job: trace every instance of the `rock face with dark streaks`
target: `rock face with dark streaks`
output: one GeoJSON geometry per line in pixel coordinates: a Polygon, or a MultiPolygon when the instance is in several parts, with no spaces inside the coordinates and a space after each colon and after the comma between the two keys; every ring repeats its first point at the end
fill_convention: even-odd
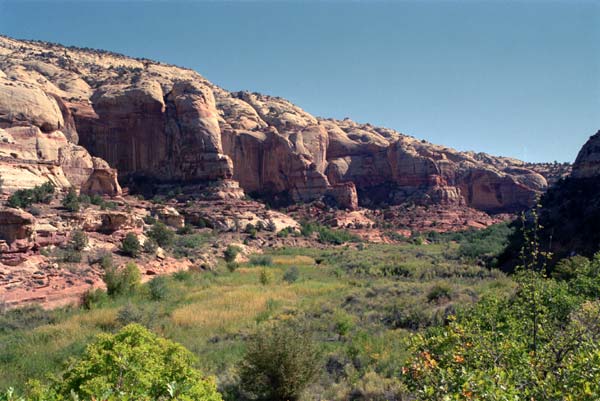
{"type": "Polygon", "coordinates": [[[486,211],[514,211],[527,207],[547,186],[546,178],[518,160],[455,150],[421,141],[393,130],[350,121],[317,118],[282,98],[246,92],[229,92],[213,84],[194,71],[147,60],[134,59],[107,52],[69,48],[47,43],[20,41],[0,37],[0,77],[11,100],[0,105],[0,127],[17,126],[38,127],[41,136],[61,131],[66,147],[63,171],[67,181],[73,181],[90,192],[118,192],[115,186],[106,181],[115,178],[105,169],[96,169],[86,156],[72,158],[77,141],[90,153],[107,161],[128,185],[169,185],[209,192],[232,198],[243,196],[233,180],[237,181],[246,193],[280,203],[304,202],[325,198],[338,202],[339,207],[353,209],[359,204],[372,207],[405,203],[463,205],[486,211]]]}

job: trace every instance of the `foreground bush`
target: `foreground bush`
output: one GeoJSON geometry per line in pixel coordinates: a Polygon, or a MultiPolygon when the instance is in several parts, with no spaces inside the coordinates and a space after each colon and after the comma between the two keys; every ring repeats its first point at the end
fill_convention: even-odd
{"type": "Polygon", "coordinates": [[[462,312],[447,326],[430,329],[425,335],[417,334],[413,337],[413,357],[403,369],[403,379],[419,400],[436,401],[471,399],[482,400],[544,400],[591,401],[600,399],[600,301],[582,301],[582,293],[572,290],[564,283],[545,278],[541,274],[528,271],[519,276],[519,288],[513,298],[500,300],[492,298],[482,300],[473,309],[462,312]]]}
{"type": "Polygon", "coordinates": [[[262,329],[248,342],[245,356],[242,363],[240,374],[242,388],[252,399],[268,401],[297,401],[321,368],[319,352],[309,333],[304,329],[294,325],[281,324],[262,329]]]}
{"type": "Polygon", "coordinates": [[[130,324],[114,335],[100,334],[95,341],[88,346],[80,359],[70,361],[68,369],[47,388],[38,389],[33,399],[54,400],[60,399],[107,400],[185,400],[222,401],[213,378],[207,378],[198,370],[193,368],[194,356],[182,346],[169,340],[158,337],[138,324],[130,324]]]}

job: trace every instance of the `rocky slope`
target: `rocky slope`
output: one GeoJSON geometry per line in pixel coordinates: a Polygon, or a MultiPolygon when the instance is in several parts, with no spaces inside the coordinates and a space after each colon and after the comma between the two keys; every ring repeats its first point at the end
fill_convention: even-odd
{"type": "MultiPolygon", "coordinates": [[[[547,191],[541,198],[541,207],[539,211],[539,243],[541,250],[552,252],[551,264],[563,258],[577,254],[590,257],[600,250],[600,232],[598,228],[600,224],[600,130],[595,135],[591,136],[579,153],[573,165],[571,174],[558,182],[547,191]]],[[[508,271],[519,263],[519,252],[523,243],[522,235],[517,232],[502,260],[508,271]]]]}
{"type": "MultiPolygon", "coordinates": [[[[517,160],[455,150],[421,141],[393,130],[355,122],[316,118],[284,99],[249,92],[229,92],[213,84],[194,71],[147,60],[135,59],[107,52],[70,48],[47,43],[20,41],[0,36],[0,127],[10,127],[5,145],[24,143],[23,134],[34,144],[17,153],[8,147],[0,162],[8,189],[12,188],[14,166],[7,167],[12,161],[30,176],[28,182],[38,182],[50,177],[57,182],[84,182],[90,170],[103,177],[111,174],[104,164],[88,157],[74,157],[72,153],[89,151],[93,156],[102,158],[119,171],[121,182],[133,189],[147,191],[177,186],[185,192],[217,194],[221,197],[240,198],[243,194],[236,183],[247,193],[281,204],[322,198],[343,208],[356,209],[359,204],[366,206],[394,205],[406,202],[463,206],[494,212],[519,210],[531,205],[536,195],[546,189],[547,178],[517,160]],[[63,144],[63,152],[45,153],[38,148],[58,148],[57,141],[63,144]],[[31,130],[24,134],[21,127],[15,132],[15,125],[29,126],[31,130]]],[[[97,181],[96,188],[106,186],[105,181],[97,181]]]]}

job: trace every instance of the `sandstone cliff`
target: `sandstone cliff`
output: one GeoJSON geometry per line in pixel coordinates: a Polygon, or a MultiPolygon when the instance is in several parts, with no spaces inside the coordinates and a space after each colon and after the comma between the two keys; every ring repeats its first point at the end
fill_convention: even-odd
{"type": "MultiPolygon", "coordinates": [[[[241,197],[236,181],[247,193],[281,203],[329,199],[343,208],[356,209],[359,203],[365,206],[391,205],[405,203],[464,205],[487,211],[512,211],[528,207],[547,186],[547,178],[517,160],[455,150],[421,141],[393,130],[350,121],[316,118],[285,99],[247,92],[229,92],[213,84],[194,71],[147,60],[134,59],[107,52],[71,48],[40,42],[21,41],[0,37],[0,77],[5,83],[5,98],[22,99],[0,105],[0,121],[10,121],[12,125],[26,125],[39,130],[29,134],[31,138],[62,132],[61,140],[72,150],[79,143],[93,155],[102,158],[118,170],[123,182],[132,187],[148,185],[175,185],[194,190],[218,189],[220,196],[241,197]]],[[[68,156],[63,163],[64,178],[34,157],[16,155],[15,160],[37,160],[38,176],[53,176],[52,180],[84,181],[83,167],[89,169],[90,163],[71,165],[68,156]]]]}

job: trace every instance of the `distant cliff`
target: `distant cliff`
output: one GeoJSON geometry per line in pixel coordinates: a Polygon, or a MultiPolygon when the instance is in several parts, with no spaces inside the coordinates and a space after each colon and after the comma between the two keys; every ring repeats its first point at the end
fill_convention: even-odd
{"type": "MultiPolygon", "coordinates": [[[[0,176],[17,177],[14,164],[24,160],[41,162],[32,176],[51,176],[42,162],[49,161],[62,166],[68,182],[82,184],[100,163],[83,162],[88,156],[72,161],[71,153],[87,151],[118,170],[121,182],[133,187],[180,186],[185,191],[203,191],[217,188],[222,196],[241,197],[237,184],[247,193],[281,203],[309,201],[328,196],[345,208],[357,208],[357,203],[373,207],[407,202],[462,205],[493,212],[521,210],[532,205],[536,196],[547,188],[547,180],[553,180],[564,171],[541,168],[512,159],[455,150],[415,139],[392,130],[351,121],[316,118],[284,99],[249,92],[229,92],[213,84],[194,71],[143,59],[134,59],[109,52],[65,47],[43,42],[21,41],[0,36],[0,128],[8,141],[0,146],[13,163],[0,163],[0,176]],[[46,156],[39,144],[55,138],[66,143],[62,156],[46,156]],[[13,150],[28,145],[32,156],[13,150]],[[17,126],[30,127],[33,131],[25,135],[17,126]]],[[[39,183],[42,179],[30,178],[23,185],[39,183]]]]}

